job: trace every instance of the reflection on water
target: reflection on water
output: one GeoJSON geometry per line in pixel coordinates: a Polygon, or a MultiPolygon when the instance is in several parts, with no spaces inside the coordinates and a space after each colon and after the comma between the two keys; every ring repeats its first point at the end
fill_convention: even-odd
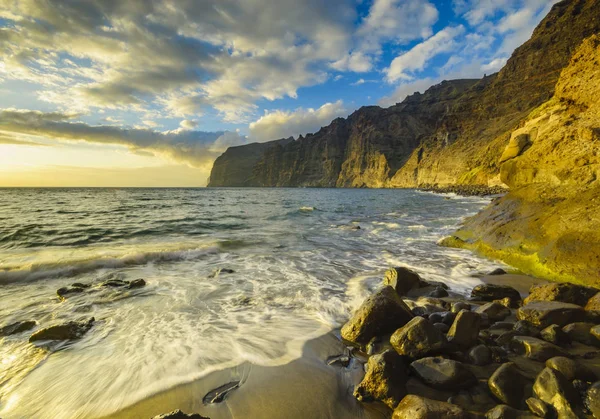
{"type": "Polygon", "coordinates": [[[0,339],[0,417],[6,419],[22,417],[95,417],[118,409],[164,389],[246,361],[262,365],[280,365],[299,356],[304,341],[337,327],[378,283],[386,266],[400,264],[416,269],[425,279],[443,281],[458,290],[465,290],[479,281],[469,275],[497,266],[463,251],[436,247],[436,242],[488,201],[458,197],[448,200],[436,195],[405,190],[245,189],[0,189],[0,326],[22,320],[37,320],[38,327],[95,316],[96,324],[81,340],[48,349],[27,343],[28,332],[0,339]],[[144,277],[147,287],[133,290],[93,286],[60,302],[55,291],[74,282],[96,285],[108,279],[131,280],[144,277]]]}

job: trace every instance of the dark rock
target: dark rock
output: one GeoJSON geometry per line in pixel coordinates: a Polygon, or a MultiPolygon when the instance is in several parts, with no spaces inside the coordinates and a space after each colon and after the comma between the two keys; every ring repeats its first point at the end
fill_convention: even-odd
{"type": "Polygon", "coordinates": [[[232,269],[226,268],[218,268],[220,269],[216,269],[215,271],[208,275],[208,278],[215,278],[222,274],[232,274],[236,272],[232,269]]]}
{"type": "Polygon", "coordinates": [[[479,307],[475,310],[476,313],[481,314],[486,314],[491,322],[501,321],[508,317],[511,313],[510,309],[498,303],[494,302],[490,302],[479,307]]]}
{"type": "Polygon", "coordinates": [[[128,286],[129,289],[140,288],[145,286],[146,285],[146,281],[143,279],[137,279],[132,281],[131,281],[128,286]]]}
{"type": "Polygon", "coordinates": [[[511,330],[503,333],[499,335],[496,339],[496,344],[504,348],[510,347],[512,340],[517,334],[515,331],[511,330]]]}
{"type": "Polygon", "coordinates": [[[338,355],[330,357],[326,360],[327,365],[339,365],[345,368],[346,366],[347,368],[350,363],[350,359],[351,360],[350,356],[346,355],[338,355]]]}
{"type": "Polygon", "coordinates": [[[514,324],[513,330],[519,335],[523,336],[540,337],[540,329],[534,325],[530,322],[525,320],[519,320],[514,324]]]}
{"type": "Polygon", "coordinates": [[[91,329],[95,321],[93,317],[88,320],[76,322],[75,320],[64,324],[52,326],[37,331],[29,338],[29,342],[33,342],[45,340],[72,340],[80,338],[91,329]]]}
{"type": "Polygon", "coordinates": [[[572,381],[576,379],[592,382],[596,380],[595,374],[585,366],[573,360],[566,357],[554,357],[547,360],[545,364],[547,367],[560,372],[568,381],[572,381]]]}
{"type": "Polygon", "coordinates": [[[430,298],[431,297],[438,298],[448,297],[449,294],[448,293],[444,288],[440,287],[436,287],[433,291],[429,293],[430,298]]]}
{"type": "Polygon", "coordinates": [[[110,279],[99,284],[100,287],[110,287],[114,288],[121,287],[125,287],[129,286],[129,281],[122,280],[118,279],[110,279]]]}
{"type": "Polygon", "coordinates": [[[597,289],[568,283],[549,283],[531,287],[529,296],[524,301],[525,304],[536,301],[554,301],[579,305],[580,306],[585,306],[589,299],[593,297],[598,291],[597,289]]]}
{"type": "Polygon", "coordinates": [[[600,292],[598,292],[588,300],[588,301],[585,305],[585,310],[596,315],[600,315],[600,292]]]}
{"type": "Polygon", "coordinates": [[[570,341],[580,342],[586,345],[596,346],[600,346],[600,341],[591,333],[591,329],[595,326],[593,323],[579,322],[569,324],[562,329],[565,334],[569,337],[570,341]]]}
{"type": "Polygon", "coordinates": [[[490,330],[513,330],[515,323],[511,322],[501,321],[502,322],[497,322],[493,324],[490,326],[490,330]]]}
{"type": "Polygon", "coordinates": [[[583,401],[585,408],[596,418],[600,418],[600,380],[590,386],[587,391],[586,395],[583,401]]]}
{"type": "Polygon", "coordinates": [[[234,381],[225,384],[207,393],[203,398],[203,402],[205,405],[210,404],[221,403],[226,397],[230,392],[240,387],[240,381],[234,381]]]}
{"type": "Polygon", "coordinates": [[[485,345],[479,345],[469,350],[469,357],[471,361],[474,365],[483,366],[490,364],[492,361],[492,351],[485,345]]]}
{"type": "Polygon", "coordinates": [[[485,416],[486,419],[537,419],[537,416],[532,415],[529,411],[518,410],[512,407],[505,405],[498,405],[487,412],[485,416]]]}
{"type": "Polygon", "coordinates": [[[545,368],[538,375],[534,384],[533,389],[536,397],[546,403],[552,405],[557,412],[560,418],[578,418],[576,405],[578,398],[578,394],[572,385],[561,373],[550,368],[545,368]]]}
{"type": "Polygon", "coordinates": [[[21,322],[16,322],[0,328],[0,336],[7,336],[17,334],[26,331],[30,330],[38,324],[34,321],[19,321],[21,322]]]}
{"type": "Polygon", "coordinates": [[[390,333],[407,323],[413,316],[410,310],[397,294],[392,287],[387,286],[365,300],[361,307],[355,312],[353,316],[341,329],[341,335],[345,340],[363,345],[368,343],[374,337],[390,333]]]}
{"type": "Polygon", "coordinates": [[[432,287],[436,288],[440,287],[444,289],[445,290],[449,290],[449,287],[445,283],[437,281],[429,281],[421,280],[419,284],[419,288],[432,287]]]}
{"type": "Polygon", "coordinates": [[[63,287],[58,289],[57,292],[59,299],[64,300],[68,295],[81,293],[85,291],[90,286],[85,284],[79,283],[75,283],[67,287],[63,287]]]}
{"type": "Polygon", "coordinates": [[[600,325],[596,325],[590,329],[590,334],[598,340],[600,340],[600,325]]]}
{"type": "Polygon", "coordinates": [[[491,302],[495,300],[499,300],[507,297],[511,299],[512,301],[517,302],[521,301],[521,297],[519,292],[515,289],[509,286],[502,285],[488,284],[482,284],[477,286],[472,290],[471,295],[472,298],[478,300],[491,302]]]}
{"type": "Polygon", "coordinates": [[[495,269],[489,273],[487,274],[491,276],[504,275],[508,273],[504,270],[505,269],[500,268],[497,268],[495,269]]]}
{"type": "Polygon", "coordinates": [[[451,327],[444,323],[434,323],[433,326],[437,328],[443,333],[445,334],[448,333],[448,332],[450,328],[451,327]]]}
{"type": "Polygon", "coordinates": [[[399,296],[404,296],[412,289],[419,286],[420,278],[418,274],[411,270],[403,267],[395,267],[387,270],[384,276],[384,286],[391,286],[396,291],[399,296]]]}
{"type": "Polygon", "coordinates": [[[539,327],[544,328],[550,325],[555,324],[561,326],[578,321],[582,321],[585,317],[585,313],[582,307],[573,304],[551,301],[552,302],[536,301],[519,308],[517,312],[517,318],[520,320],[526,320],[539,327]]]}
{"type": "Polygon", "coordinates": [[[458,406],[443,402],[429,399],[415,395],[406,395],[396,408],[393,413],[392,419],[466,419],[470,419],[471,415],[465,410],[458,406]]]}
{"type": "Polygon", "coordinates": [[[406,372],[406,367],[401,357],[393,351],[389,350],[377,355],[371,356],[368,361],[367,366],[367,371],[362,381],[356,388],[353,395],[360,401],[364,402],[377,400],[381,401],[393,409],[394,409],[406,394],[406,382],[408,379],[406,372]]]}
{"type": "Polygon", "coordinates": [[[433,326],[429,321],[420,317],[416,317],[395,332],[390,338],[390,342],[398,354],[416,358],[439,353],[446,347],[447,343],[446,339],[440,330],[433,326]]]}
{"type": "Polygon", "coordinates": [[[369,355],[373,355],[373,354],[381,352],[382,345],[383,341],[382,341],[381,337],[377,336],[373,338],[372,338],[366,346],[366,353],[369,355]]]}
{"type": "Polygon", "coordinates": [[[438,312],[430,314],[428,318],[430,322],[434,323],[442,323],[443,317],[443,312],[438,312]]]}
{"type": "Polygon", "coordinates": [[[457,315],[455,313],[449,312],[444,312],[446,313],[442,313],[442,323],[443,323],[451,327],[457,315]]]}
{"type": "Polygon", "coordinates": [[[422,296],[417,299],[414,304],[425,307],[432,312],[447,312],[451,305],[447,302],[438,298],[428,297],[422,296]]]}
{"type": "Polygon", "coordinates": [[[511,299],[512,298],[506,297],[505,298],[497,300],[492,301],[499,304],[500,304],[508,308],[518,307],[520,305],[520,301],[516,302],[511,299]]]}
{"type": "Polygon", "coordinates": [[[546,341],[552,343],[556,345],[560,345],[570,343],[570,338],[562,329],[559,325],[554,324],[547,327],[540,332],[540,337],[546,341]]]}
{"type": "Polygon", "coordinates": [[[471,305],[465,302],[457,302],[453,304],[451,310],[452,312],[457,314],[462,310],[470,311],[471,309],[471,305]]]}
{"type": "Polygon", "coordinates": [[[537,361],[544,362],[551,358],[559,356],[568,356],[568,353],[561,348],[555,345],[540,339],[535,338],[528,336],[516,336],[512,338],[511,349],[518,354],[537,361]]]}
{"type": "Polygon", "coordinates": [[[477,382],[475,375],[461,363],[459,362],[439,357],[429,357],[420,359],[411,363],[410,367],[419,378],[426,384],[436,389],[443,390],[451,390],[467,388],[476,384],[477,382]]]}
{"type": "Polygon", "coordinates": [[[507,361],[507,351],[503,348],[499,346],[489,346],[490,351],[491,349],[492,355],[492,362],[495,363],[506,363],[507,361]]]}
{"type": "Polygon", "coordinates": [[[415,316],[419,316],[421,317],[428,318],[429,316],[429,311],[427,308],[419,306],[416,306],[411,309],[411,313],[415,316]]]}
{"type": "Polygon", "coordinates": [[[497,401],[491,396],[487,383],[479,382],[477,385],[460,391],[456,394],[447,399],[448,403],[454,404],[473,412],[485,412],[497,405],[497,401]]]}
{"type": "Polygon", "coordinates": [[[532,413],[538,417],[543,418],[549,418],[554,417],[554,412],[553,408],[546,403],[539,399],[533,397],[529,397],[526,401],[527,406],[532,413]]]}
{"type": "Polygon", "coordinates": [[[462,310],[457,315],[447,335],[449,342],[460,347],[465,348],[473,346],[477,341],[480,328],[480,315],[470,311],[462,310]]]}
{"type": "Polygon", "coordinates": [[[514,363],[510,362],[502,365],[492,374],[488,381],[488,385],[490,390],[495,397],[502,402],[510,406],[518,409],[525,408],[525,401],[529,396],[531,392],[531,381],[518,369],[514,363]]]}
{"type": "Polygon", "coordinates": [[[169,413],[164,414],[155,416],[151,419],[210,419],[210,418],[196,414],[186,414],[184,413],[180,410],[176,410],[169,413]]]}

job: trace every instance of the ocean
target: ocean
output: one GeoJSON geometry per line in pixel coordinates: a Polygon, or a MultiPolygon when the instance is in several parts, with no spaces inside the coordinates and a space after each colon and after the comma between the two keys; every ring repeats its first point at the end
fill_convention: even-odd
{"type": "Polygon", "coordinates": [[[0,417],[6,419],[26,417],[96,417],[109,414],[158,392],[244,362],[267,366],[283,365],[300,356],[304,342],[340,327],[356,307],[378,286],[388,266],[404,265],[418,272],[424,279],[445,282],[455,291],[465,293],[480,282],[474,275],[502,266],[462,250],[438,247],[437,241],[455,230],[463,218],[474,214],[490,201],[485,198],[446,196],[412,190],[333,189],[82,189],[0,189],[0,327],[22,320],[35,320],[39,328],[58,323],[95,317],[94,327],[79,340],[45,347],[28,343],[29,332],[0,338],[0,417]],[[109,279],[132,280],[143,278],[148,285],[134,290],[96,286],[109,279]],[[55,291],[76,282],[91,285],[85,292],[71,295],[61,302],[55,291]]]}

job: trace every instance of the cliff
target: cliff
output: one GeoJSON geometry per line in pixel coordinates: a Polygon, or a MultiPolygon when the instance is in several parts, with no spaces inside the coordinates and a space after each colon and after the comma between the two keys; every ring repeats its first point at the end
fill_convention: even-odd
{"type": "Polygon", "coordinates": [[[551,98],[561,71],[566,67],[574,51],[584,39],[600,31],[600,8],[597,0],[568,0],[556,4],[534,32],[531,39],[515,51],[503,69],[498,73],[480,80],[463,80],[447,81],[431,88],[423,94],[412,95],[400,104],[384,109],[377,107],[363,107],[345,119],[339,118],[317,132],[293,141],[285,140],[267,145],[253,145],[231,148],[215,162],[208,186],[302,186],[325,187],[414,187],[426,184],[446,185],[457,184],[502,185],[499,175],[499,159],[515,127],[533,110],[551,98]]]}

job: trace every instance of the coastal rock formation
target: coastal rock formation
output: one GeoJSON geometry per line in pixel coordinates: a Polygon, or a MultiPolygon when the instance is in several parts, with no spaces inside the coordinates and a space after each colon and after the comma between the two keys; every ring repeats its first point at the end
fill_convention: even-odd
{"type": "Polygon", "coordinates": [[[72,340],[79,339],[93,327],[95,320],[93,317],[87,320],[77,321],[72,321],[67,323],[51,326],[37,331],[29,338],[29,342],[33,342],[49,340],[72,340]]]}
{"type": "Polygon", "coordinates": [[[395,419],[409,419],[407,418],[418,419],[442,418],[449,419],[470,419],[470,414],[459,406],[414,395],[407,395],[395,409],[392,418],[395,419]]]}
{"type": "Polygon", "coordinates": [[[408,378],[405,371],[406,367],[401,357],[393,351],[389,350],[377,355],[371,356],[367,364],[367,371],[364,378],[354,391],[354,396],[361,401],[380,400],[391,408],[395,408],[406,394],[406,382],[408,378]]]}

